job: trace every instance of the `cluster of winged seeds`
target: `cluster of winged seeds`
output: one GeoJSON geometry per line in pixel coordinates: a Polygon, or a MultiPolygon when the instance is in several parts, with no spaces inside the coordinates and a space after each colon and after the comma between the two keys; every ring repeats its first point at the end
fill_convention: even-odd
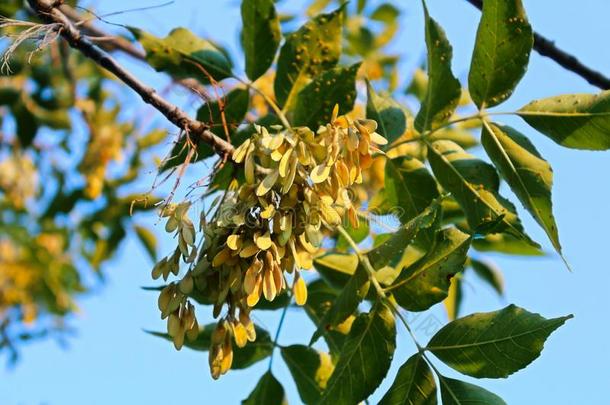
{"type": "Polygon", "coordinates": [[[219,321],[212,335],[209,359],[212,376],[217,378],[231,367],[233,353],[232,340],[240,348],[257,337],[249,313],[263,296],[269,302],[288,289],[287,274],[292,281],[290,288],[297,304],[302,305],[307,301],[307,287],[299,271],[312,268],[313,255],[318,251],[325,233],[340,224],[345,217],[353,227],[359,226],[357,212],[351,201],[349,190],[352,185],[362,182],[362,172],[372,164],[371,153],[378,151],[375,145],[385,144],[386,140],[375,132],[377,125],[373,120],[352,120],[345,116],[337,117],[337,108],[330,123],[320,127],[316,133],[305,127],[287,129],[256,127],[256,133],[236,149],[232,159],[243,166],[245,180],[241,185],[226,193],[212,219],[202,224],[204,239],[198,256],[195,244],[195,229],[187,215],[188,204],[180,204],[166,212],[168,231],[178,233],[179,245],[174,254],[160,261],[153,270],[153,277],[167,277],[171,272],[177,275],[180,257],[193,267],[180,282],[170,284],[160,293],[159,304],[163,318],[168,317],[168,331],[178,349],[183,344],[184,336],[195,339],[198,327],[193,308],[186,297],[195,295],[214,305],[214,317],[218,317],[226,303],[227,313],[219,321]]]}

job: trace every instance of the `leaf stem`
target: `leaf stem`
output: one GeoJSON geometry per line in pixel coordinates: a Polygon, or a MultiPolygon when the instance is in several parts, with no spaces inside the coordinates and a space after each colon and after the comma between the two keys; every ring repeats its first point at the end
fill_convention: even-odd
{"type": "Polygon", "coordinates": [[[257,93],[262,96],[264,100],[268,103],[277,115],[286,129],[291,128],[291,126],[285,115],[274,100],[261,90],[259,89],[252,83],[236,76],[233,76],[235,80],[243,84],[257,93]]]}
{"type": "Polygon", "coordinates": [[[384,305],[386,305],[401,321],[407,330],[415,344],[419,352],[423,352],[425,349],[420,345],[408,323],[402,314],[401,314],[399,309],[395,302],[387,296],[375,276],[376,271],[372,266],[366,254],[361,251],[361,250],[345,229],[340,225],[336,228],[348,242],[358,257],[359,261],[363,266],[368,276],[371,283],[374,287],[378,296],[384,305]]]}

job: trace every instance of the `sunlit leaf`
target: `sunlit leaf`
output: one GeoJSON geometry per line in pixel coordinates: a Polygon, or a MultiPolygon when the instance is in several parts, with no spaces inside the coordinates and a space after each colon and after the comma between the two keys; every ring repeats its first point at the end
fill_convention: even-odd
{"type": "Polygon", "coordinates": [[[533,42],[533,33],[522,5],[521,0],[485,0],[483,4],[482,15],[478,29],[469,75],[469,89],[472,99],[479,108],[486,107],[492,107],[499,104],[508,98],[526,71],[533,42]]]}
{"type": "Polygon", "coordinates": [[[476,313],[454,321],[445,326],[435,334],[427,345],[427,349],[449,366],[464,374],[479,378],[496,378],[505,377],[527,366],[540,355],[545,341],[551,333],[572,317],[571,315],[552,319],[546,319],[539,315],[527,311],[514,305],[510,305],[501,310],[487,313],[476,313]]]}
{"type": "Polygon", "coordinates": [[[290,99],[297,94],[308,81],[324,71],[332,68],[337,64],[341,51],[341,36],[343,21],[343,6],[331,13],[317,16],[306,23],[295,32],[289,35],[281,48],[274,85],[275,95],[280,106],[290,105],[290,99]]]}
{"type": "Polygon", "coordinates": [[[358,63],[348,68],[335,68],[324,72],[317,76],[299,92],[295,99],[292,123],[297,126],[308,126],[313,129],[316,129],[321,125],[329,122],[335,105],[339,104],[339,115],[349,113],[353,108],[356,97],[356,88],[355,84],[356,76],[360,64],[358,63]]]}
{"type": "Polygon", "coordinates": [[[407,115],[405,109],[397,102],[390,97],[377,94],[374,90],[371,84],[367,80],[367,94],[366,117],[375,120],[378,124],[378,131],[382,136],[388,140],[388,144],[392,143],[404,133],[406,129],[406,121],[407,115]]]}
{"type": "Polygon", "coordinates": [[[525,207],[546,232],[557,252],[561,255],[561,247],[556,223],[552,211],[551,191],[553,180],[552,168],[547,161],[542,158],[532,143],[523,135],[512,128],[485,122],[481,138],[483,146],[491,159],[511,188],[525,207]]]}
{"type": "Polygon", "coordinates": [[[369,260],[374,269],[379,269],[384,266],[388,265],[395,266],[401,259],[405,250],[417,235],[421,231],[426,231],[434,224],[437,217],[439,205],[438,202],[433,201],[431,205],[426,208],[418,215],[402,226],[388,238],[384,241],[376,246],[367,253],[369,260]]]}
{"type": "Polygon", "coordinates": [[[426,41],[428,56],[428,85],[426,95],[419,112],[416,117],[414,125],[419,132],[423,132],[432,129],[445,122],[450,118],[458,104],[461,94],[461,85],[451,71],[452,48],[441,26],[429,16],[427,8],[424,3],[426,41]]]}
{"type": "Polygon", "coordinates": [[[532,244],[534,246],[538,246],[524,232],[520,221],[512,204],[499,194],[499,178],[494,167],[465,152],[461,147],[450,141],[436,141],[428,148],[430,164],[437,179],[444,188],[449,191],[465,212],[470,227],[478,233],[492,233],[505,231],[532,244]]]}
{"type": "Polygon", "coordinates": [[[536,100],[524,106],[517,112],[527,123],[559,144],[569,148],[595,150],[610,150],[610,90],[596,94],[570,94],[536,100]]]}
{"type": "Polygon", "coordinates": [[[414,264],[403,270],[390,289],[398,304],[409,311],[422,311],[441,301],[447,297],[451,278],[463,269],[468,249],[470,245],[470,236],[454,228],[447,228],[437,233],[435,242],[428,253],[414,264]]]}
{"type": "Polygon", "coordinates": [[[159,38],[138,28],[129,27],[130,30],[146,51],[146,59],[149,64],[158,71],[164,71],[177,78],[195,78],[204,83],[209,83],[211,78],[218,81],[231,76],[231,64],[223,52],[210,42],[196,36],[186,28],[177,28],[171,31],[166,38],[159,38]]]}
{"type": "MultiPolygon", "coordinates": [[[[385,170],[385,186],[382,193],[385,198],[385,204],[391,208],[390,212],[395,215],[403,224],[407,223],[425,210],[439,194],[436,181],[422,162],[416,158],[408,157],[389,160],[387,160],[385,170]]],[[[424,242],[430,243],[433,239],[433,227],[431,231],[423,231],[420,237],[424,242]]]]}
{"type": "Polygon", "coordinates": [[[332,253],[327,253],[314,259],[314,266],[323,278],[332,286],[341,289],[355,272],[358,264],[358,257],[354,254],[332,253]]]}
{"type": "Polygon", "coordinates": [[[368,397],[377,387],[386,375],[390,366],[395,348],[396,331],[393,315],[385,306],[378,304],[368,313],[359,315],[355,321],[324,392],[318,404],[322,405],[333,404],[356,404],[368,397]]]}
{"type": "Polygon", "coordinates": [[[305,404],[313,404],[318,401],[334,368],[331,358],[325,353],[320,352],[307,346],[301,345],[291,345],[281,349],[282,356],[288,367],[297,387],[300,397],[305,404]]]}
{"type": "Polygon", "coordinates": [[[316,331],[312,337],[310,343],[314,342],[323,335],[324,331],[343,322],[351,315],[355,313],[359,304],[366,298],[370,286],[370,282],[367,271],[359,264],[356,270],[334,301],[331,307],[319,323],[316,331]]]}
{"type": "MultiPolygon", "coordinates": [[[[318,279],[308,284],[307,288],[308,292],[308,298],[304,306],[304,310],[316,326],[319,326],[339,294],[339,291],[334,289],[327,284],[324,280],[318,279]]],[[[323,328],[322,334],[332,354],[335,355],[341,351],[346,335],[345,330],[332,328],[328,329],[323,328]]]]}

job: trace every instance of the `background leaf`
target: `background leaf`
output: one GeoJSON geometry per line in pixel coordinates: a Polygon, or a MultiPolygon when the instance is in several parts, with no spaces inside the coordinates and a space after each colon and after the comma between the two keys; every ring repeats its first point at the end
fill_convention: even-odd
{"type": "Polygon", "coordinates": [[[552,319],[546,319],[537,314],[531,313],[514,305],[510,305],[501,310],[487,313],[476,313],[454,321],[446,325],[433,336],[428,345],[427,349],[449,366],[464,374],[479,378],[494,378],[505,377],[527,366],[540,355],[545,341],[552,332],[572,317],[571,315],[552,319]]]}
{"type": "Polygon", "coordinates": [[[241,6],[241,12],[243,24],[242,36],[241,40],[245,56],[245,68],[248,78],[253,81],[265,73],[272,63],[274,59],[281,39],[281,35],[279,19],[276,13],[273,0],[243,0],[241,6]]]}
{"type": "Polygon", "coordinates": [[[149,256],[152,262],[157,262],[157,241],[154,233],[147,228],[141,226],[135,225],[134,229],[138,238],[142,244],[149,256]]]}
{"type": "Polygon", "coordinates": [[[524,9],[520,0],[483,0],[482,16],[479,25],[469,73],[469,90],[473,101],[479,108],[486,107],[492,107],[499,104],[508,98],[526,71],[533,42],[533,34],[524,9]]]}

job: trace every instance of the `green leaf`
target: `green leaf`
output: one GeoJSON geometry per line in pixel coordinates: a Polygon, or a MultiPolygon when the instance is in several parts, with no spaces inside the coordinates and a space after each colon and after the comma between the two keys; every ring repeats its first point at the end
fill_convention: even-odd
{"type": "Polygon", "coordinates": [[[358,265],[358,258],[355,254],[333,253],[328,253],[314,259],[314,267],[319,272],[323,279],[335,288],[342,289],[355,272],[358,265]]]}
{"type": "Polygon", "coordinates": [[[378,405],[436,405],[437,401],[436,384],[430,368],[421,355],[416,354],[411,357],[401,366],[391,387],[381,400],[378,405]]]}
{"type": "Polygon", "coordinates": [[[476,259],[470,258],[470,265],[477,275],[494,289],[501,297],[504,293],[504,282],[501,271],[497,267],[490,263],[476,259]]]}
{"type": "Polygon", "coordinates": [[[441,389],[442,405],[470,405],[474,404],[487,405],[506,405],[505,401],[495,394],[476,385],[458,380],[453,379],[439,375],[439,380],[441,389]]]}
{"type": "MultiPolygon", "coordinates": [[[[325,316],[338,296],[338,291],[329,286],[324,280],[318,279],[308,284],[307,288],[308,292],[308,298],[304,308],[306,313],[316,326],[320,325],[325,316]]],[[[322,330],[323,336],[330,350],[333,355],[338,354],[343,345],[347,333],[344,328],[337,329],[331,328],[322,330]]]]}
{"type": "Polygon", "coordinates": [[[452,48],[441,26],[429,16],[427,8],[424,2],[426,40],[428,56],[428,74],[429,78],[426,96],[415,119],[415,127],[420,133],[435,128],[444,123],[451,117],[459,102],[461,95],[461,85],[451,71],[452,48]]]}
{"type": "Polygon", "coordinates": [[[524,241],[507,234],[495,234],[493,235],[487,235],[483,238],[477,238],[473,240],[473,247],[477,250],[483,252],[494,252],[513,255],[530,256],[543,256],[546,254],[538,248],[532,246],[524,241]]]}
{"type": "MultiPolygon", "coordinates": [[[[244,119],[248,109],[249,101],[249,93],[247,89],[237,88],[227,94],[223,99],[211,101],[202,105],[198,110],[196,119],[210,125],[210,130],[221,138],[226,138],[225,129],[222,117],[223,112],[230,135],[234,134],[236,129],[244,119]]],[[[185,162],[189,151],[189,147],[186,143],[188,139],[183,135],[174,145],[168,158],[159,169],[162,172],[177,166],[185,162]]],[[[197,149],[190,162],[193,163],[214,155],[215,153],[211,146],[207,143],[199,141],[196,145],[197,149]]]]}
{"type": "Polygon", "coordinates": [[[367,94],[366,117],[375,120],[378,124],[378,131],[382,136],[388,140],[388,144],[392,144],[397,139],[406,131],[407,123],[407,115],[404,108],[397,102],[389,96],[382,96],[377,94],[367,79],[367,94]]]}
{"type": "Polygon", "coordinates": [[[390,289],[399,305],[410,311],[422,311],[441,301],[447,297],[451,278],[456,274],[463,270],[467,252],[470,245],[470,236],[455,228],[447,228],[437,233],[435,242],[426,255],[412,265],[403,270],[390,289]]]}
{"type": "Polygon", "coordinates": [[[245,68],[248,78],[253,81],[263,75],[272,64],[280,42],[281,34],[279,19],[276,13],[273,0],[243,0],[241,6],[241,12],[243,24],[243,30],[241,39],[245,57],[245,68]]]}
{"type": "Polygon", "coordinates": [[[255,388],[246,399],[242,401],[242,405],[281,405],[286,403],[284,390],[281,384],[273,375],[271,371],[267,371],[261,378],[255,388]]]}
{"type": "Polygon", "coordinates": [[[511,188],[528,211],[541,226],[548,236],[557,252],[561,255],[561,247],[556,223],[552,211],[551,191],[553,180],[552,168],[548,162],[542,158],[532,143],[522,134],[510,127],[489,123],[485,121],[481,138],[483,146],[491,159],[511,188]]]}
{"type": "Polygon", "coordinates": [[[485,0],[483,4],[482,15],[478,29],[469,75],[469,91],[474,102],[479,108],[492,107],[499,104],[508,98],[526,71],[533,42],[533,34],[524,9],[520,0],[485,0]]]}
{"type": "Polygon", "coordinates": [[[360,63],[357,63],[348,68],[337,68],[326,71],[317,76],[299,92],[295,100],[292,122],[295,126],[308,126],[316,131],[319,126],[329,122],[335,105],[339,104],[339,115],[349,113],[353,108],[356,97],[356,76],[360,63]]]}
{"type": "Polygon", "coordinates": [[[319,352],[307,346],[297,344],[281,348],[282,356],[288,367],[297,387],[300,397],[305,404],[315,404],[320,398],[327,381],[332,372],[334,367],[328,354],[319,352]]]}
{"type": "MultiPolygon", "coordinates": [[[[274,345],[268,332],[260,327],[255,326],[256,334],[256,342],[249,342],[243,349],[236,346],[233,347],[233,356],[232,369],[245,369],[265,358],[269,357],[273,351],[274,345]]],[[[211,336],[216,326],[216,323],[211,323],[201,327],[197,338],[193,342],[185,338],[184,346],[197,351],[208,351],[211,343],[211,336]]],[[[144,331],[152,335],[163,338],[169,341],[174,341],[168,334],[163,332],[144,331]]]]}
{"type": "Polygon", "coordinates": [[[539,246],[524,233],[523,228],[513,205],[499,194],[499,178],[494,167],[465,152],[461,147],[450,141],[436,141],[428,149],[428,157],[435,176],[444,189],[449,191],[465,212],[470,227],[477,233],[492,233],[505,231],[535,246],[539,246]]]}
{"type": "Polygon", "coordinates": [[[353,325],[323,395],[318,404],[322,405],[333,404],[356,404],[368,397],[379,385],[386,375],[391,363],[395,347],[396,332],[394,319],[392,313],[384,305],[378,304],[369,312],[358,316],[353,325]]]}
{"type": "Polygon", "coordinates": [[[154,233],[147,228],[138,225],[134,225],[134,229],[138,238],[142,244],[149,256],[152,261],[155,262],[157,261],[157,241],[154,233]]]}
{"type": "Polygon", "coordinates": [[[527,366],[540,355],[545,341],[551,333],[566,322],[572,315],[551,319],[546,319],[537,314],[531,313],[514,305],[510,305],[501,310],[487,313],[476,313],[454,321],[446,325],[433,336],[426,349],[430,351],[447,365],[464,374],[479,378],[504,378],[527,366]]]}
{"type": "Polygon", "coordinates": [[[610,150],[610,91],[605,91],[596,95],[592,94],[574,94],[557,96],[534,101],[521,108],[517,113],[522,118],[530,125],[560,145],[575,149],[598,150],[610,150]]]}
{"type": "Polygon", "coordinates": [[[338,62],[341,51],[341,37],[343,22],[343,6],[331,13],[317,16],[306,23],[295,32],[289,35],[281,49],[277,65],[277,70],[274,85],[275,95],[279,104],[290,108],[291,98],[296,95],[310,79],[329,69],[333,68],[338,62]]]}
{"type": "MultiPolygon", "coordinates": [[[[392,213],[396,214],[401,223],[405,224],[423,212],[429,207],[433,200],[439,196],[437,183],[423,163],[418,159],[410,157],[405,157],[386,161],[385,172],[385,186],[382,192],[386,200],[386,204],[392,208],[392,213]]],[[[428,244],[434,239],[434,230],[432,227],[429,231],[422,232],[420,237],[422,241],[428,244]]]]}
{"type": "Polygon", "coordinates": [[[176,78],[195,78],[206,84],[211,82],[208,75],[217,81],[232,76],[230,63],[225,54],[210,42],[198,37],[185,28],[176,28],[165,38],[159,38],[135,27],[128,27],[132,33],[145,49],[147,62],[158,71],[164,71],[176,78]]]}
{"type": "Polygon", "coordinates": [[[367,272],[360,264],[338,296],[334,301],[331,307],[325,314],[323,319],[318,323],[318,327],[310,341],[310,345],[323,335],[324,331],[340,324],[345,321],[348,317],[356,312],[360,303],[364,300],[368,293],[370,285],[370,281],[367,272]]]}
{"type": "Polygon", "coordinates": [[[437,217],[439,206],[438,201],[434,201],[418,215],[402,226],[387,239],[366,253],[373,268],[377,270],[387,265],[396,266],[402,257],[405,250],[417,235],[419,231],[428,229],[434,224],[437,217]]]}

